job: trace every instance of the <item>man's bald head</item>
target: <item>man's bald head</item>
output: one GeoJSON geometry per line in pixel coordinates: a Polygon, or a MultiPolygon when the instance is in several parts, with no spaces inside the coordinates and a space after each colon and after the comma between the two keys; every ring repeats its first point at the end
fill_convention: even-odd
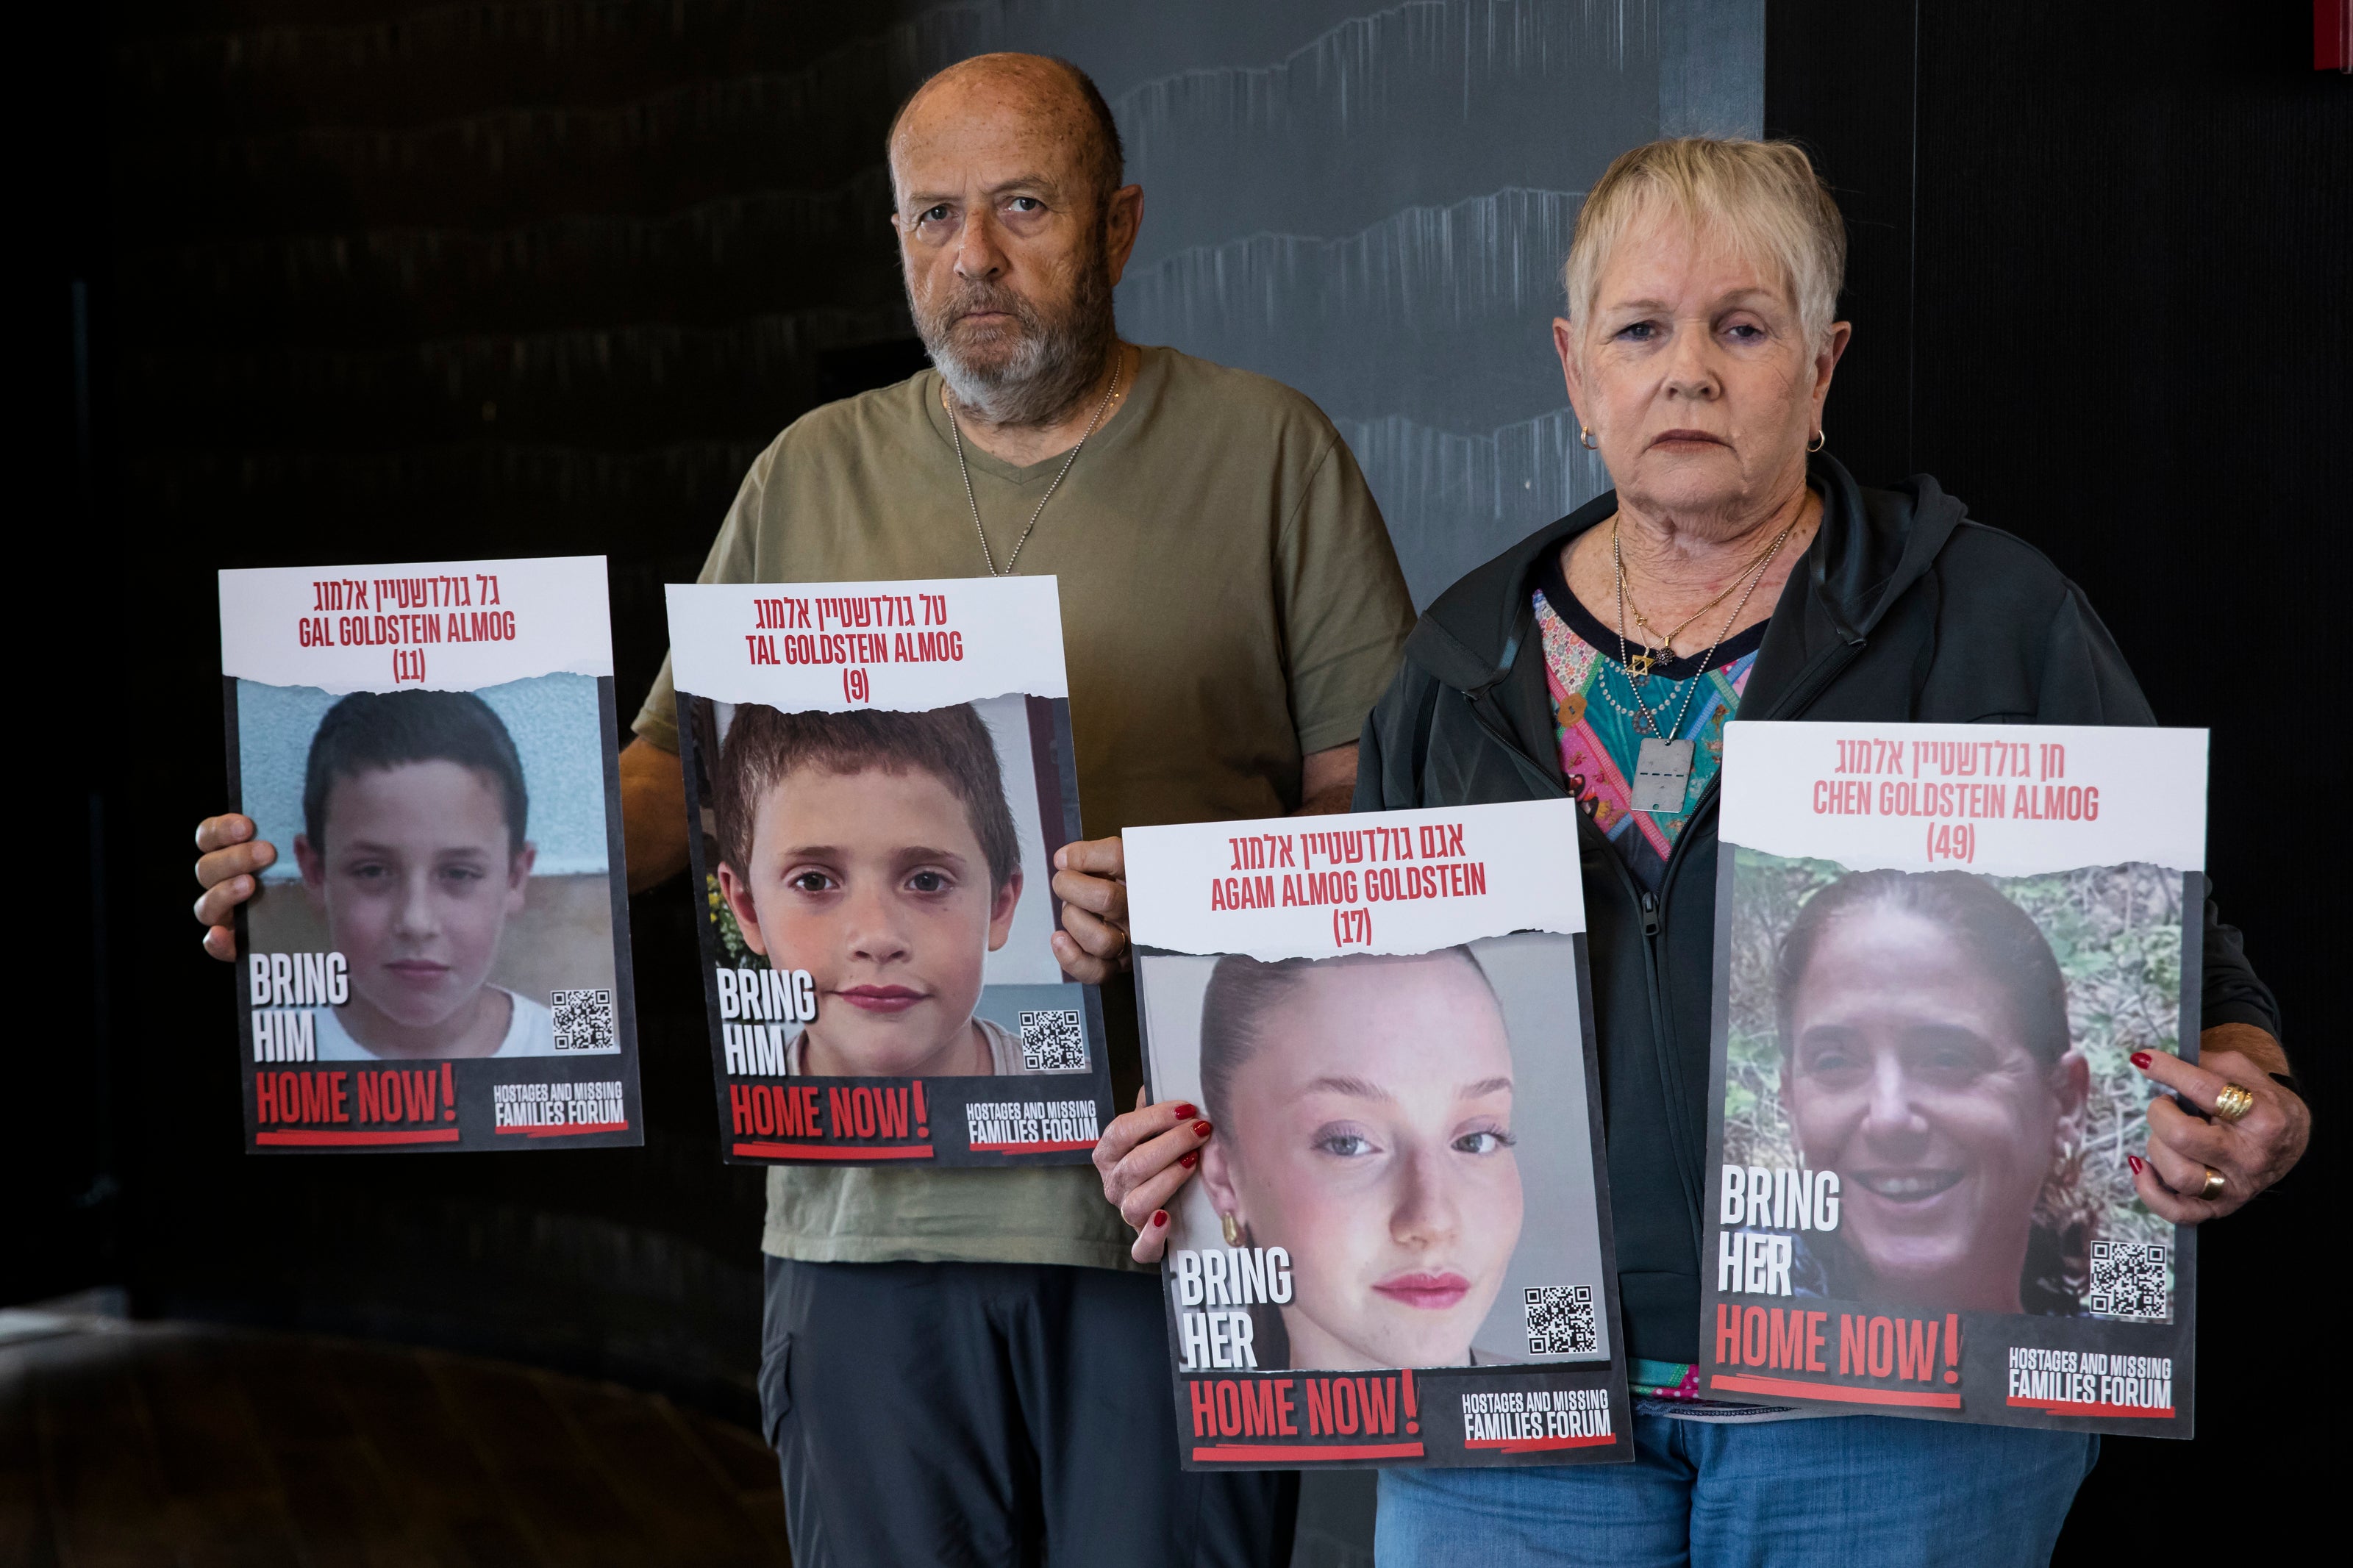
{"type": "Polygon", "coordinates": [[[1068,149],[1073,168],[1087,170],[1099,202],[1106,202],[1124,184],[1124,147],[1111,109],[1092,79],[1075,65],[1060,58],[1018,53],[996,53],[973,57],[940,70],[917,88],[894,118],[886,142],[895,188],[899,180],[898,159],[902,135],[922,118],[944,110],[958,114],[983,108],[1000,115],[1020,117],[1033,128],[1044,147],[1068,149]]]}
{"type": "Polygon", "coordinates": [[[889,143],[893,213],[913,320],[955,405],[997,426],[1042,429],[1067,416],[1113,374],[1116,334],[1113,290],[1134,247],[1142,212],[1142,191],[1122,184],[1121,151],[1108,106],[1084,74],[1064,61],[1032,55],[994,54],[968,59],[935,75],[913,96],[894,121],[889,143]]]}

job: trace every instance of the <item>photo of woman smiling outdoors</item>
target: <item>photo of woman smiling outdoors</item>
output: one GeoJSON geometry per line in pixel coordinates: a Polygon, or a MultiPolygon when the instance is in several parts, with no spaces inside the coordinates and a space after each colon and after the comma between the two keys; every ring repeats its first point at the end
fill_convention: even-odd
{"type": "Polygon", "coordinates": [[[1840,1223],[1796,1237],[1796,1293],[1924,1310],[2075,1316],[2089,1312],[2091,1244],[2101,1239],[2166,1245],[2171,1227],[2136,1205],[2125,1150],[2146,1132],[2132,1053],[2175,1048],[2178,969],[2163,961],[2179,943],[2179,879],[2158,867],[2120,867],[2010,882],[1956,870],[1852,872],[1741,850],[1747,879],[1735,912],[1735,950],[1750,958],[1733,1005],[1739,1048],[1726,1123],[1738,1133],[1725,1158],[1837,1173],[1840,1223]],[[2061,912],[2069,929],[2045,931],[2061,912]]]}
{"type": "Polygon", "coordinates": [[[2024,912],[1971,873],[1882,871],[1851,875],[1815,895],[1784,941],[1778,979],[1783,1090],[1808,1166],[1842,1177],[1841,1272],[1858,1277],[1823,1289],[1894,1304],[1942,1310],[2022,1310],[2021,1284],[2038,1200],[2051,1172],[2064,1169],[2078,1132],[2089,1079],[2084,1057],[2070,1047],[2064,984],[2047,942],[2024,912]]]}

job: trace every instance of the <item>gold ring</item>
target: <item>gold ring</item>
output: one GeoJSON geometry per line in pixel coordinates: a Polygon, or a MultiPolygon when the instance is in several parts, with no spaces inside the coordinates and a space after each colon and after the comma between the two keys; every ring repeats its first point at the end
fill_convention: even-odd
{"type": "Polygon", "coordinates": [[[2235,1122],[2244,1117],[2255,1103],[2254,1098],[2249,1090],[2234,1082],[2228,1082],[2216,1096],[2213,1113],[2223,1121],[2235,1122]]]}
{"type": "Polygon", "coordinates": [[[2198,1195],[2201,1201],[2212,1202],[2221,1194],[2227,1184],[2224,1174],[2213,1167],[2206,1166],[2206,1181],[2198,1195]]]}

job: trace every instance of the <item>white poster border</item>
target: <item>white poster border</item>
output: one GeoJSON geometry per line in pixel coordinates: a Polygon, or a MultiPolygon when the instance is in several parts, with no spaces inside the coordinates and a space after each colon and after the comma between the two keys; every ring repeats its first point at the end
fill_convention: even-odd
{"type": "Polygon", "coordinates": [[[469,692],[554,672],[608,679],[613,675],[607,560],[601,555],[399,563],[223,569],[217,575],[224,675],[278,687],[310,687],[335,695],[416,689],[469,692]]]}
{"type": "Polygon", "coordinates": [[[689,584],[666,586],[674,685],[678,690],[731,704],[757,703],[789,711],[846,712],[864,708],[920,712],[1018,692],[1053,700],[1069,696],[1057,579],[1050,575],[818,584],[689,584]]]}
{"type": "Polygon", "coordinates": [[[1131,936],[1139,946],[1187,953],[1244,953],[1265,962],[1356,953],[1421,953],[1524,930],[1575,935],[1585,931],[1576,803],[1562,799],[1390,812],[1130,828],[1124,834],[1131,936]]]}

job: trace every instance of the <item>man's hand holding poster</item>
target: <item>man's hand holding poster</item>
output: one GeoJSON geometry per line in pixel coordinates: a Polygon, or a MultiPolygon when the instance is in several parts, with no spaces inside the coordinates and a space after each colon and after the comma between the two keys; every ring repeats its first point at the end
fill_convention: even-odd
{"type": "Polygon", "coordinates": [[[1131,829],[1124,836],[1147,1074],[1155,1098],[1191,1100],[1218,1129],[1172,1212],[1165,1281],[1181,1455],[1187,1468],[1556,1464],[1632,1457],[1586,974],[1575,806],[1564,802],[1131,829]]]}
{"type": "Polygon", "coordinates": [[[600,556],[415,564],[222,571],[219,584],[231,794],[276,856],[237,919],[248,1149],[279,1152],[539,1148],[640,1143],[607,584],[600,556]]]}
{"type": "Polygon", "coordinates": [[[1725,731],[1715,976],[1709,1213],[1700,1372],[1708,1394],[1944,1419],[2181,1436],[2190,1436],[2194,1230],[2163,1221],[2137,1199],[2127,1157],[2146,1142],[2149,1084],[2131,1063],[2139,1052],[2196,1057],[2207,752],[2204,731],[2109,728],[1734,722],[1725,731]]]}
{"type": "Polygon", "coordinates": [[[1085,1163],[1109,1112],[1110,1079],[1100,994],[1063,973],[1050,946],[1060,912],[1050,888],[1052,855],[1081,833],[1056,584],[1051,577],[863,584],[673,585],[668,591],[694,873],[706,908],[701,934],[723,1140],[731,1161],[764,1163],[923,1162],[944,1166],[1085,1163]]]}

